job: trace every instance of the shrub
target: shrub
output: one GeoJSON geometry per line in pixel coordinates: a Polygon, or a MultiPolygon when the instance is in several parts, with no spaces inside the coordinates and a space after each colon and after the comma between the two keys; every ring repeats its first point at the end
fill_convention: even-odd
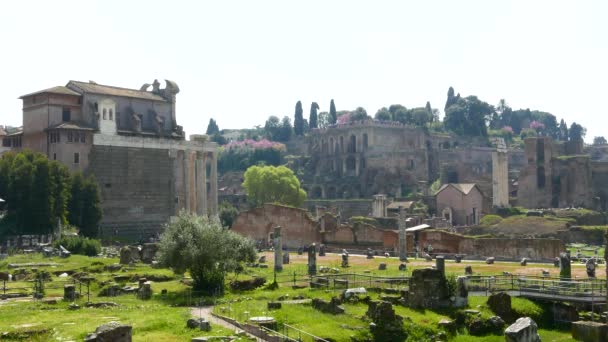
{"type": "Polygon", "coordinates": [[[526,210],[520,207],[506,207],[508,208],[502,207],[498,208],[498,206],[495,210],[496,214],[504,218],[510,216],[520,215],[525,213],[527,211],[526,210]]]}
{"type": "Polygon", "coordinates": [[[90,256],[94,256],[98,255],[101,251],[101,244],[99,240],[87,238],[79,236],[75,236],[71,237],[64,237],[59,240],[56,240],[53,244],[54,248],[59,248],[59,244],[65,248],[72,253],[75,254],[90,256]]]}
{"type": "Polygon", "coordinates": [[[486,215],[483,217],[482,218],[480,222],[480,225],[485,226],[491,226],[499,223],[502,221],[502,217],[498,215],[493,215],[489,214],[491,215],[486,215]]]}

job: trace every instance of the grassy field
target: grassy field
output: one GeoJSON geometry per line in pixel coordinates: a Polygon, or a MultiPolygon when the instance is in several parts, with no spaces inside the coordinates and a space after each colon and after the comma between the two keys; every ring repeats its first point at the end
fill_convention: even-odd
{"type": "MultiPolygon", "coordinates": [[[[67,259],[55,258],[45,258],[38,254],[10,256],[8,260],[0,261],[0,272],[16,271],[8,268],[9,263],[29,263],[50,262],[58,265],[34,268],[52,273],[51,281],[46,283],[46,300],[17,299],[0,301],[0,334],[5,332],[13,334],[23,331],[41,331],[40,335],[21,340],[46,341],[82,340],[86,334],[94,331],[97,326],[110,321],[119,321],[133,326],[133,337],[135,341],[186,341],[195,336],[214,335],[228,335],[234,333],[215,324],[209,333],[187,329],[184,324],[191,314],[191,307],[201,300],[182,281],[183,277],[174,275],[170,270],[152,268],[148,265],[141,264],[125,267],[118,271],[108,271],[106,267],[119,261],[115,258],[92,258],[75,255],[67,259]],[[68,310],[68,303],[61,300],[63,293],[63,284],[71,279],[57,276],[63,273],[85,272],[94,277],[89,290],[92,302],[107,301],[117,303],[118,307],[98,308],[84,308],[86,297],[75,301],[83,307],[79,310],[68,310]],[[115,297],[103,297],[98,295],[107,283],[114,282],[117,275],[121,286],[136,285],[139,276],[157,280],[152,283],[154,294],[152,300],[139,300],[133,295],[123,295],[115,297]],[[57,299],[55,304],[46,302],[53,297],[57,299]],[[167,295],[161,295],[161,290],[167,290],[167,295]]],[[[345,304],[346,313],[342,315],[332,315],[319,312],[307,304],[284,304],[280,310],[267,311],[267,302],[276,300],[281,296],[329,299],[340,292],[309,288],[293,289],[289,280],[296,274],[306,274],[306,255],[291,253],[291,261],[277,277],[281,284],[277,290],[260,289],[244,292],[228,292],[220,298],[202,298],[207,303],[215,303],[215,312],[244,322],[248,317],[272,315],[280,323],[285,323],[319,336],[331,338],[337,341],[348,341],[351,336],[368,329],[369,322],[361,319],[367,309],[364,303],[345,304]]],[[[317,265],[339,268],[343,272],[386,276],[409,275],[413,269],[427,267],[435,263],[411,259],[405,272],[398,271],[399,260],[392,258],[377,258],[369,260],[361,256],[350,256],[351,267],[347,269],[340,268],[340,256],[332,254],[317,258],[317,265]],[[387,263],[387,271],[378,271],[378,264],[382,262],[387,263]]],[[[513,262],[498,262],[492,266],[478,261],[464,261],[460,264],[446,260],[446,270],[448,274],[463,274],[465,265],[472,265],[474,272],[483,275],[510,273],[539,275],[544,268],[556,276],[559,270],[548,264],[529,264],[525,267],[513,262]]],[[[441,319],[453,315],[454,311],[415,310],[397,305],[394,309],[421,332],[438,332],[437,322],[441,319]]],[[[272,262],[266,268],[247,268],[237,279],[244,279],[255,276],[265,276],[270,283],[273,279],[272,262]]],[[[541,330],[542,341],[571,341],[570,333],[557,330],[541,330]]],[[[464,334],[454,337],[453,341],[504,341],[504,336],[475,337],[464,334]]],[[[470,297],[470,307],[482,311],[483,315],[493,315],[485,305],[486,297],[470,297]]],[[[535,304],[523,299],[513,299],[514,306],[533,312],[535,304]]],[[[10,287],[20,287],[31,293],[32,281],[9,282],[10,287]]],[[[585,276],[584,265],[573,265],[573,274],[580,277],[585,276]]],[[[378,298],[380,294],[370,293],[372,299],[378,298]]],[[[273,260],[271,253],[266,253],[267,260],[273,260]]],[[[230,275],[226,281],[235,279],[236,275],[230,275]]],[[[28,271],[33,267],[23,267],[28,271]]],[[[598,272],[601,277],[606,272],[598,272]]]]}

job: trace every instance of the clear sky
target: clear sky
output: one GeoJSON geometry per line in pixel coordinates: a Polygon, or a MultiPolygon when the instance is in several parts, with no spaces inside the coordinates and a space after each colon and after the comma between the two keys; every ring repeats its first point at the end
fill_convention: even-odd
{"type": "Polygon", "coordinates": [[[269,115],[293,117],[295,103],[301,99],[307,115],[312,100],[318,102],[322,111],[328,110],[330,99],[334,98],[338,111],[363,106],[371,116],[381,107],[399,103],[407,107],[422,106],[428,101],[436,108],[443,109],[449,85],[464,96],[472,94],[494,105],[503,97],[514,109],[527,108],[548,111],[570,123],[575,121],[588,128],[587,142],[597,135],[608,135],[606,111],[608,70],[608,1],[310,1],[113,1],[6,1],[0,7],[0,124],[22,125],[20,95],[77,80],[134,88],[158,78],[175,80],[180,87],[177,118],[188,134],[204,132],[210,117],[216,118],[220,128],[247,128],[263,124],[269,115]]]}

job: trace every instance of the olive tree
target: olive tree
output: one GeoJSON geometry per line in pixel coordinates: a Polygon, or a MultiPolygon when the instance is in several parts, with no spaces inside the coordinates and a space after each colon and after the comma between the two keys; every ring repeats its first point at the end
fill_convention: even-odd
{"type": "Polygon", "coordinates": [[[226,273],[241,270],[243,262],[254,262],[256,255],[255,246],[253,241],[229,230],[223,228],[218,220],[181,212],[174,221],[166,225],[166,229],[161,236],[159,250],[159,259],[162,264],[172,268],[175,273],[182,274],[188,270],[193,280],[193,286],[195,290],[201,291],[203,295],[223,295],[226,273]]]}

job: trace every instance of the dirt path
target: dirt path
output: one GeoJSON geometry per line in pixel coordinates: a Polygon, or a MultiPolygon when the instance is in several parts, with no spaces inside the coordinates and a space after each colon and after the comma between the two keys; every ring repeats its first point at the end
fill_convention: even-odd
{"type": "MultiPolygon", "coordinates": [[[[191,308],[191,313],[193,317],[198,318],[203,318],[212,323],[218,325],[235,332],[235,334],[244,330],[230,323],[212,315],[213,306],[206,306],[204,307],[195,307],[191,308]]],[[[263,341],[248,333],[246,333],[248,337],[254,338],[258,341],[263,341]]]]}

